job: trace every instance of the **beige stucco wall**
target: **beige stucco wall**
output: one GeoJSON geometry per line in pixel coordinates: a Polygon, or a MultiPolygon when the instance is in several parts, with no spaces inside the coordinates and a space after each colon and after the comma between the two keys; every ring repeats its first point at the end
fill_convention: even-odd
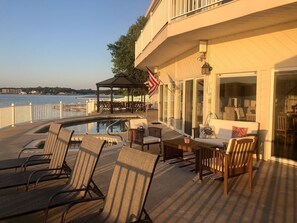
{"type": "MultiPolygon", "coordinates": [[[[257,76],[257,121],[260,122],[261,132],[261,149],[265,149],[265,159],[270,158],[271,146],[271,142],[273,135],[272,131],[273,103],[273,81],[274,69],[285,69],[289,68],[297,70],[297,30],[295,23],[288,23],[264,29],[251,31],[218,39],[209,40],[207,60],[213,67],[212,75],[205,78],[205,85],[204,94],[205,100],[204,115],[210,110],[215,111],[217,75],[220,74],[244,73],[249,72],[256,72],[257,76]]],[[[169,83],[168,74],[175,80],[182,80],[194,78],[201,78],[200,71],[202,64],[197,58],[199,57],[198,48],[198,42],[197,47],[167,63],[159,67],[160,73],[160,79],[165,83],[169,83]]]]}

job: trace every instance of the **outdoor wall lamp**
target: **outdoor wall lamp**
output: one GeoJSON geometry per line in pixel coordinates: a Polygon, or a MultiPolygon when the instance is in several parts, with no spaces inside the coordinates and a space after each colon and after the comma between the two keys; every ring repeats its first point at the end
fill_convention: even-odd
{"type": "Polygon", "coordinates": [[[206,59],[207,48],[208,42],[207,40],[200,40],[199,43],[199,51],[201,54],[199,58],[198,58],[202,63],[204,60],[204,63],[202,67],[201,68],[201,74],[204,75],[209,75],[211,73],[212,67],[205,61],[206,59]]]}
{"type": "Polygon", "coordinates": [[[211,73],[212,69],[212,68],[209,63],[205,62],[201,68],[201,74],[204,75],[209,75],[211,73]]]}

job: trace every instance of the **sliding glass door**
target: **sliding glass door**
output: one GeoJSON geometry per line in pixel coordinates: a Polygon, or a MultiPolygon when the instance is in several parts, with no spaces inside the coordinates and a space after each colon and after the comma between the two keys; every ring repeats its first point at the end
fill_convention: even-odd
{"type": "Polygon", "coordinates": [[[167,124],[168,118],[168,84],[165,84],[163,90],[163,122],[167,124]]]}
{"type": "Polygon", "coordinates": [[[192,128],[193,104],[193,80],[187,80],[185,83],[185,96],[186,100],[185,107],[185,117],[184,128],[184,132],[189,135],[192,135],[192,128]]]}
{"type": "Polygon", "coordinates": [[[203,124],[203,107],[204,89],[204,80],[202,79],[198,79],[196,83],[197,84],[196,91],[196,102],[197,100],[196,107],[196,117],[197,115],[196,122],[196,126],[199,126],[199,124],[203,124]]]}
{"type": "Polygon", "coordinates": [[[291,71],[289,72],[280,72],[276,73],[275,106],[275,116],[274,121],[275,131],[274,129],[275,141],[274,148],[272,151],[272,155],[277,157],[289,159],[297,161],[297,142],[296,138],[297,134],[297,71],[291,71]]]}
{"type": "Polygon", "coordinates": [[[183,93],[184,95],[183,86],[183,81],[179,81],[177,84],[177,87],[175,93],[175,99],[176,99],[174,115],[175,124],[175,128],[180,131],[182,131],[182,122],[183,118],[182,114],[183,104],[183,93]]]}
{"type": "Polygon", "coordinates": [[[161,85],[159,87],[159,111],[160,109],[159,113],[159,117],[160,121],[164,122],[162,121],[164,121],[163,114],[163,107],[164,109],[163,102],[164,100],[163,95],[163,91],[164,87],[165,86],[161,85]]]}

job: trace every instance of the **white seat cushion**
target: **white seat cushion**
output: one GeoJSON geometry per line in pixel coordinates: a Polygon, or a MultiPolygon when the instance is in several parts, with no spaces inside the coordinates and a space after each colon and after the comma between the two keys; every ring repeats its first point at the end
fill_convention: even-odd
{"type": "Polygon", "coordinates": [[[143,138],[143,143],[145,144],[149,144],[154,143],[161,142],[161,139],[157,137],[152,136],[148,136],[143,138]]]}
{"type": "Polygon", "coordinates": [[[224,143],[228,143],[229,140],[218,138],[209,139],[211,138],[204,139],[200,138],[195,138],[195,142],[196,141],[208,144],[215,146],[222,147],[224,146],[224,143]]]}

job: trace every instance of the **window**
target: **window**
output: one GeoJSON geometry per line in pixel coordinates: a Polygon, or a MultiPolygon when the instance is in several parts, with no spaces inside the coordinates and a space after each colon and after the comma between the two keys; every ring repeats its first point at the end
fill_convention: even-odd
{"type": "Polygon", "coordinates": [[[227,75],[223,75],[219,77],[219,109],[216,114],[222,119],[227,120],[250,121],[256,121],[256,82],[257,82],[255,74],[242,74],[241,76],[227,75]]]}
{"type": "Polygon", "coordinates": [[[197,80],[197,84],[196,97],[197,102],[196,107],[197,123],[196,127],[197,126],[199,126],[199,124],[203,124],[203,104],[204,84],[204,80],[197,80]]]}
{"type": "Polygon", "coordinates": [[[159,102],[160,100],[159,106],[160,104],[159,109],[160,109],[159,113],[159,117],[160,121],[164,122],[162,121],[164,121],[163,118],[163,102],[164,100],[163,95],[163,91],[164,87],[165,86],[161,85],[159,87],[159,100],[160,98],[159,102]]]}
{"type": "Polygon", "coordinates": [[[175,128],[178,130],[182,131],[182,117],[183,99],[183,83],[181,80],[179,83],[178,81],[176,92],[176,105],[175,122],[175,128]]]}
{"type": "Polygon", "coordinates": [[[169,111],[169,125],[173,127],[174,127],[174,103],[175,93],[175,89],[174,85],[176,84],[171,84],[171,86],[169,90],[170,96],[169,111]]]}
{"type": "Polygon", "coordinates": [[[163,90],[164,91],[163,94],[163,122],[167,123],[168,119],[168,90],[169,92],[168,88],[168,84],[165,84],[163,90]]]}

